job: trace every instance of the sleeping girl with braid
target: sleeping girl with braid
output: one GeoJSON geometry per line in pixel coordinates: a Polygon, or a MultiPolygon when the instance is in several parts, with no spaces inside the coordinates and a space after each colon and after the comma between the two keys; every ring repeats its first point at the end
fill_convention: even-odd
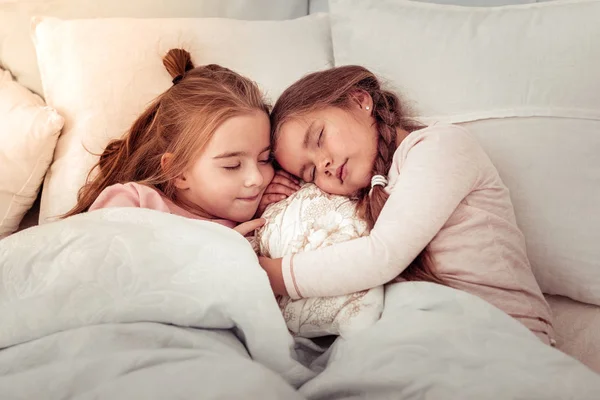
{"type": "MultiPolygon", "coordinates": [[[[398,96],[382,88],[377,77],[367,69],[357,66],[343,66],[307,75],[288,88],[277,101],[271,113],[271,140],[275,159],[281,168],[302,181],[313,183],[325,192],[355,198],[361,216],[371,228],[368,236],[275,259],[260,257],[261,266],[268,274],[274,294],[289,296],[293,299],[343,295],[368,289],[399,279],[411,281],[428,281],[468,292],[482,298],[519,321],[547,344],[555,344],[550,310],[534,277],[526,252],[525,239],[517,224],[509,193],[493,164],[472,134],[461,126],[438,123],[425,126],[408,117],[398,96]]],[[[267,186],[259,209],[296,190],[297,179],[279,180],[267,186]]]]}

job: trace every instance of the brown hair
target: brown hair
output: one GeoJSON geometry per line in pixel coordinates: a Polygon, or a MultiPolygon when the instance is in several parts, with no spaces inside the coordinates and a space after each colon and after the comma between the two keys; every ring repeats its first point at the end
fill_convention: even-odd
{"type": "MultiPolygon", "coordinates": [[[[408,117],[403,105],[393,92],[382,89],[379,81],[375,75],[363,67],[350,65],[332,68],[307,75],[285,90],[276,103],[271,114],[271,133],[273,146],[276,147],[280,127],[289,120],[326,107],[337,107],[348,110],[352,94],[361,91],[368,93],[373,101],[372,113],[379,133],[376,156],[372,173],[387,176],[392,163],[393,156],[397,148],[397,127],[410,132],[424,127],[408,117]]],[[[375,186],[372,191],[370,186],[362,189],[356,194],[358,200],[357,209],[359,214],[367,223],[369,227],[373,227],[388,197],[382,186],[375,186]]],[[[441,279],[433,270],[427,253],[424,249],[412,263],[400,276],[408,280],[419,280],[443,283],[441,279]]]]}
{"type": "Polygon", "coordinates": [[[269,112],[269,107],[255,83],[228,69],[214,64],[194,68],[189,52],[182,49],[170,49],[163,60],[163,64],[173,79],[174,85],[157,97],[137,119],[127,133],[120,139],[109,142],[99,159],[88,175],[87,182],[79,191],[77,205],[62,217],[68,217],[88,210],[102,191],[109,186],[119,183],[135,182],[156,188],[173,201],[177,201],[173,181],[199,156],[217,128],[226,120],[234,116],[255,111],[269,112]],[[173,155],[166,171],[161,167],[161,159],[166,152],[173,155]]]}

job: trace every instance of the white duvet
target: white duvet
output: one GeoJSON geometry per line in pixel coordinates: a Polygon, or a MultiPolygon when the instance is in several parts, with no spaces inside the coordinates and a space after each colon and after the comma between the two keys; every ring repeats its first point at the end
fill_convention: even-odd
{"type": "Polygon", "coordinates": [[[222,226],[142,209],[106,209],[35,227],[0,241],[0,399],[238,399],[507,399],[599,399],[600,377],[577,361],[545,345],[520,324],[482,300],[456,290],[427,283],[399,283],[386,287],[384,312],[379,322],[346,340],[338,338],[322,356],[292,339],[251,246],[240,235],[222,226]]]}

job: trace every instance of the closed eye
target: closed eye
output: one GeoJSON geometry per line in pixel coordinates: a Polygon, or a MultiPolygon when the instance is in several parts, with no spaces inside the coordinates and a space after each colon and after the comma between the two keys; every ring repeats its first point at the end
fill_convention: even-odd
{"type": "Polygon", "coordinates": [[[224,169],[229,170],[236,170],[240,168],[241,167],[241,163],[236,164],[238,165],[232,166],[223,166],[224,169]]]}
{"type": "Polygon", "coordinates": [[[319,134],[317,141],[317,147],[320,147],[321,145],[323,135],[324,131],[324,128],[322,128],[319,134]]]}
{"type": "Polygon", "coordinates": [[[264,164],[271,164],[274,159],[274,157],[272,153],[269,153],[267,157],[262,159],[263,160],[259,160],[259,163],[264,164]]]}

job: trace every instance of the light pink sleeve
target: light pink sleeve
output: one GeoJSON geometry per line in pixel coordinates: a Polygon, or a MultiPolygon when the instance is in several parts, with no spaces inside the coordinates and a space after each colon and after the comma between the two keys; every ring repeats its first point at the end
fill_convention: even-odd
{"type": "Polygon", "coordinates": [[[369,236],[364,237],[313,251],[298,253],[292,258],[288,256],[282,260],[282,271],[287,291],[291,298],[336,296],[360,291],[387,283],[399,275],[429,243],[450,217],[458,205],[473,189],[477,183],[482,150],[475,139],[464,129],[456,126],[446,125],[427,128],[409,135],[395,153],[396,162],[401,163],[401,172],[392,189],[390,196],[369,236]]]}

